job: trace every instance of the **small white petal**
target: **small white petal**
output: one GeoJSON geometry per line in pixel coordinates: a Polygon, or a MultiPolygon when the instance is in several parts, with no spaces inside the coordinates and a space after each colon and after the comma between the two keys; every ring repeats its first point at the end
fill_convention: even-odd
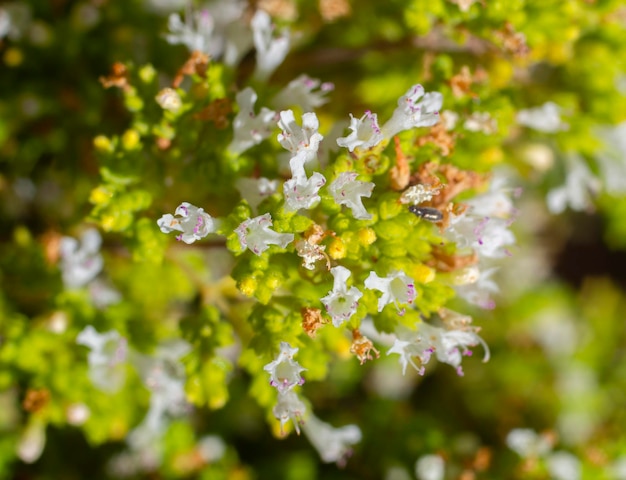
{"type": "Polygon", "coordinates": [[[373,216],[367,212],[362,202],[362,197],[370,197],[375,186],[373,182],[364,182],[356,180],[357,173],[353,172],[342,172],[337,178],[329,187],[330,192],[337,204],[348,206],[352,211],[354,218],[358,219],[369,220],[373,216]]]}
{"type": "Polygon", "coordinates": [[[270,213],[265,214],[251,219],[246,220],[240,224],[234,232],[237,233],[242,248],[247,248],[257,255],[260,255],[272,245],[279,245],[282,249],[294,240],[294,235],[290,233],[280,233],[276,232],[270,228],[273,224],[270,213]]]}

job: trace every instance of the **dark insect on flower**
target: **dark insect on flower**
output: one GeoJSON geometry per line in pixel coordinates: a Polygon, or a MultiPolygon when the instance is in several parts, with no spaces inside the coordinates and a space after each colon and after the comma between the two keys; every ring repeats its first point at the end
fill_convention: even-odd
{"type": "Polygon", "coordinates": [[[443,216],[442,212],[435,208],[429,207],[419,207],[415,205],[408,206],[409,211],[413,213],[419,217],[432,222],[438,222],[443,220],[443,216]]]}

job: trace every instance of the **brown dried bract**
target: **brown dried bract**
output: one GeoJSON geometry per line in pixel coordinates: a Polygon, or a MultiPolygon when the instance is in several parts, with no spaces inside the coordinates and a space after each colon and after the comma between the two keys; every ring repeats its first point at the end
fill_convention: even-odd
{"type": "Polygon", "coordinates": [[[27,411],[33,413],[39,411],[45,407],[49,403],[50,397],[50,393],[47,389],[41,388],[43,389],[28,389],[25,397],[22,403],[22,407],[27,411]]]}
{"type": "Polygon", "coordinates": [[[393,190],[398,191],[402,191],[409,185],[410,175],[410,170],[407,157],[402,150],[401,147],[399,138],[394,136],[396,159],[396,165],[391,168],[389,173],[390,177],[390,185],[393,190]]]}
{"type": "Polygon", "coordinates": [[[212,102],[205,108],[196,114],[195,113],[195,118],[200,120],[211,121],[214,123],[217,129],[223,129],[228,127],[229,123],[228,116],[232,111],[232,105],[230,100],[226,98],[220,98],[222,99],[217,99],[212,102]]]}
{"type": "Polygon", "coordinates": [[[362,335],[358,329],[352,330],[353,340],[350,348],[350,352],[356,356],[359,360],[362,366],[367,360],[373,360],[372,353],[373,352],[376,358],[379,358],[379,351],[374,348],[372,341],[367,338],[366,336],[362,335]]]}
{"type": "Polygon", "coordinates": [[[346,0],[319,0],[319,7],[320,13],[325,22],[332,22],[340,18],[349,16],[351,14],[351,10],[350,3],[346,0]]]}
{"type": "Polygon", "coordinates": [[[111,68],[111,73],[107,76],[103,76],[99,77],[100,83],[106,88],[116,87],[127,91],[130,87],[128,74],[128,70],[124,64],[120,62],[115,62],[111,68]]]}
{"type": "Polygon", "coordinates": [[[200,51],[194,51],[189,58],[177,73],[172,84],[174,88],[178,88],[184,79],[184,77],[196,74],[202,78],[206,78],[207,71],[210,59],[208,55],[200,51]]]}
{"type": "Polygon", "coordinates": [[[434,244],[431,251],[431,258],[427,263],[428,266],[440,272],[450,272],[462,269],[478,263],[478,256],[475,252],[469,255],[463,255],[463,256],[447,253],[440,247],[434,244]]]}
{"type": "Polygon", "coordinates": [[[458,194],[469,189],[478,188],[482,186],[489,177],[472,171],[462,170],[450,164],[440,164],[431,161],[420,165],[418,171],[411,176],[410,185],[421,184],[435,186],[443,184],[443,188],[440,191],[439,195],[432,198],[432,207],[449,211],[450,207],[448,205],[458,194]],[[443,176],[444,182],[439,178],[443,176]]]}
{"type": "Polygon", "coordinates": [[[481,447],[477,451],[473,461],[473,467],[476,471],[480,472],[488,470],[491,464],[493,453],[491,449],[487,447],[481,447]]]}
{"type": "Polygon", "coordinates": [[[171,140],[166,138],[161,137],[157,137],[155,141],[156,145],[159,150],[167,150],[171,145],[171,140]]]}
{"type": "Polygon", "coordinates": [[[466,95],[469,95],[473,97],[477,97],[476,93],[472,92],[471,88],[473,81],[473,77],[468,66],[463,66],[460,72],[452,77],[449,82],[453,94],[456,98],[460,98],[466,95]]]}
{"type": "Polygon", "coordinates": [[[56,265],[60,258],[60,250],[61,240],[62,236],[58,232],[50,230],[41,235],[41,242],[43,246],[44,256],[45,260],[48,265],[56,265]]]}
{"type": "Polygon", "coordinates": [[[526,38],[525,34],[516,31],[510,22],[506,22],[503,28],[494,32],[495,37],[502,43],[502,47],[506,52],[511,54],[515,57],[524,57],[528,55],[530,51],[530,49],[526,42],[526,38]]]}
{"type": "Polygon", "coordinates": [[[453,133],[446,130],[444,123],[440,122],[432,127],[427,134],[416,139],[415,145],[418,147],[422,147],[429,143],[431,143],[438,147],[442,156],[448,156],[453,152],[456,140],[456,134],[453,133]]]}
{"type": "Polygon", "coordinates": [[[334,232],[326,231],[318,224],[313,224],[304,232],[303,236],[304,238],[296,243],[296,250],[298,255],[303,258],[303,266],[312,271],[315,267],[315,262],[325,259],[327,271],[331,269],[331,262],[330,258],[325,252],[326,246],[320,244],[323,239],[329,236],[335,236],[334,232]]]}
{"type": "Polygon", "coordinates": [[[296,19],[298,13],[294,0],[258,0],[257,7],[258,8],[263,10],[273,17],[291,21],[296,19]]]}
{"type": "Polygon", "coordinates": [[[302,321],[302,325],[303,329],[311,338],[315,338],[317,329],[326,323],[322,316],[320,309],[309,307],[304,307],[301,309],[302,321]]]}
{"type": "Polygon", "coordinates": [[[304,237],[307,242],[316,245],[320,243],[326,236],[330,235],[330,233],[324,231],[323,227],[317,224],[312,224],[304,233],[304,237]]]}

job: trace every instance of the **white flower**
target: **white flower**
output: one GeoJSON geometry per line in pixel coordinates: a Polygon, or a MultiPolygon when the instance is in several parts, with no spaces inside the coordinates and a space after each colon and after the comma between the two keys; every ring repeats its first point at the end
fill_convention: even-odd
{"type": "Polygon", "coordinates": [[[606,193],[614,195],[620,195],[626,192],[626,121],[610,128],[602,128],[598,133],[599,137],[604,141],[604,148],[596,153],[596,158],[602,177],[606,193]]]}
{"type": "Polygon", "coordinates": [[[105,281],[100,279],[96,279],[88,284],[88,289],[92,302],[98,309],[103,309],[110,305],[118,303],[122,300],[122,295],[105,281]]]}
{"type": "Polygon", "coordinates": [[[288,30],[281,32],[281,36],[273,38],[274,26],[271,21],[269,14],[262,10],[257,10],[252,19],[251,23],[254,45],[256,49],[256,69],[254,75],[255,79],[261,81],[267,80],[274,71],[284,60],[290,49],[290,39],[288,30]]]}
{"type": "Polygon", "coordinates": [[[44,422],[36,416],[32,416],[26,428],[21,434],[20,438],[16,447],[17,456],[25,463],[30,464],[38,460],[44,449],[46,442],[46,426],[44,422]]]}
{"type": "Polygon", "coordinates": [[[498,131],[497,120],[491,116],[489,112],[473,112],[466,120],[463,126],[466,130],[474,132],[481,132],[486,135],[490,135],[498,131]]]}
{"type": "Polygon", "coordinates": [[[273,98],[272,105],[279,109],[283,109],[297,105],[305,112],[313,111],[329,101],[325,98],[326,94],[334,89],[334,84],[327,82],[322,83],[319,79],[311,78],[304,74],[293,80],[273,98]]]}
{"type": "Polygon", "coordinates": [[[321,187],[325,185],[326,181],[325,177],[320,172],[314,172],[311,177],[307,177],[304,167],[306,161],[307,153],[303,151],[292,157],[289,163],[292,173],[292,178],[284,183],[283,190],[285,201],[284,209],[287,211],[296,211],[302,209],[309,209],[317,203],[321,198],[318,193],[321,187]]]}
{"type": "Polygon", "coordinates": [[[347,137],[342,137],[337,139],[337,144],[341,147],[345,147],[351,152],[358,148],[365,150],[373,147],[377,145],[382,141],[384,137],[378,124],[377,114],[372,114],[369,110],[360,118],[356,118],[350,114],[350,124],[348,128],[352,131],[347,137]]]}
{"type": "Polygon", "coordinates": [[[221,53],[218,43],[214,39],[214,21],[207,9],[192,12],[190,9],[186,13],[184,22],[179,14],[173,12],[168,18],[168,27],[169,33],[165,35],[166,41],[171,44],[184,44],[191,52],[198,51],[209,54],[213,57],[218,57],[221,53]]]}
{"type": "Polygon", "coordinates": [[[513,189],[507,186],[508,179],[505,173],[501,171],[496,171],[489,185],[489,190],[464,202],[471,207],[471,214],[475,216],[484,217],[512,218],[516,212],[511,196],[519,196],[520,189],[513,189]]]}
{"type": "Polygon", "coordinates": [[[274,387],[281,393],[291,390],[296,386],[304,384],[304,378],[299,374],[306,370],[297,362],[293,359],[294,355],[298,352],[299,348],[292,348],[288,342],[280,342],[280,353],[275,360],[264,366],[264,370],[270,374],[270,385],[274,387]]]}
{"type": "Polygon", "coordinates": [[[206,463],[213,463],[218,461],[223,457],[226,452],[227,447],[223,439],[216,435],[206,435],[199,439],[196,448],[197,452],[206,463]]]}
{"type": "Polygon", "coordinates": [[[469,348],[481,344],[485,349],[485,355],[483,361],[489,361],[489,351],[487,345],[475,332],[475,328],[469,326],[470,317],[459,315],[452,311],[445,314],[444,321],[449,323],[451,328],[447,329],[433,326],[424,322],[418,324],[417,331],[412,331],[400,325],[396,331],[397,339],[388,354],[394,353],[399,355],[404,374],[409,363],[417,370],[420,375],[424,375],[424,367],[429,361],[433,353],[440,362],[448,364],[456,368],[458,375],[464,375],[461,367],[462,355],[471,355],[469,348]],[[419,360],[420,367],[413,361],[414,357],[419,360]]]}
{"type": "Polygon", "coordinates": [[[357,288],[353,286],[348,289],[346,283],[351,274],[349,270],[342,266],[336,266],[329,271],[334,277],[333,290],[320,300],[325,306],[327,311],[331,316],[334,327],[339,327],[355,313],[358,306],[358,300],[362,297],[362,293],[357,288]]]}
{"type": "Polygon", "coordinates": [[[577,155],[570,155],[566,160],[566,165],[567,173],[566,180],[564,185],[548,192],[547,199],[548,210],[555,215],[561,213],[569,206],[572,210],[579,211],[588,210],[593,208],[593,197],[598,191],[601,185],[599,181],[590,171],[581,157],[577,155]]]}
{"type": "Polygon", "coordinates": [[[93,280],[102,270],[104,262],[102,257],[99,252],[102,240],[98,230],[91,228],[83,232],[80,243],[75,239],[71,237],[62,237],[60,244],[60,267],[63,281],[66,287],[71,289],[83,287],[93,280]]]}
{"type": "Polygon", "coordinates": [[[91,414],[91,411],[88,406],[83,403],[74,403],[69,405],[66,409],[66,417],[68,424],[72,425],[77,426],[83,425],[89,418],[91,414]]]}
{"type": "Polygon", "coordinates": [[[251,29],[240,20],[247,6],[247,2],[239,0],[223,0],[208,4],[207,8],[197,11],[187,10],[184,23],[178,14],[169,15],[168,23],[169,33],[165,37],[169,44],[183,44],[191,51],[200,51],[210,55],[214,60],[222,57],[227,65],[235,66],[253,45],[251,29]]]}
{"type": "Polygon", "coordinates": [[[89,325],[80,332],[76,339],[76,343],[82,345],[87,346],[90,350],[88,355],[89,373],[92,383],[102,390],[112,392],[116,391],[121,387],[125,377],[124,364],[128,351],[127,340],[114,330],[109,331],[101,334],[96,331],[93,326],[89,325]]]}
{"type": "Polygon", "coordinates": [[[132,360],[146,386],[151,393],[149,409],[141,424],[131,431],[128,438],[128,442],[133,448],[138,449],[146,447],[149,443],[163,434],[167,426],[166,415],[179,416],[189,411],[189,405],[186,399],[185,388],[185,374],[183,364],[179,360],[191,350],[191,346],[185,341],[181,339],[174,339],[161,344],[152,356],[135,354],[132,360]]]}
{"type": "Polygon", "coordinates": [[[568,129],[568,124],[563,122],[560,117],[561,107],[554,103],[549,101],[540,106],[528,109],[517,111],[516,119],[519,124],[533,129],[539,131],[547,133],[553,133],[568,129]]]}
{"type": "Polygon", "coordinates": [[[241,153],[269,137],[277,120],[277,116],[275,112],[263,106],[257,116],[254,111],[254,106],[257,99],[257,95],[252,88],[248,87],[236,94],[236,101],[239,107],[239,111],[233,121],[233,129],[234,135],[228,149],[235,153],[241,153]]]}
{"type": "Polygon", "coordinates": [[[519,455],[524,458],[531,458],[545,455],[551,451],[553,443],[550,437],[545,435],[539,435],[531,429],[523,429],[519,428],[511,430],[507,435],[506,442],[508,447],[519,455]]]}
{"type": "Polygon", "coordinates": [[[11,30],[11,18],[8,12],[0,7],[0,39],[1,39],[7,36],[11,30]]]}
{"type": "Polygon", "coordinates": [[[378,311],[381,312],[386,305],[394,302],[400,314],[404,314],[404,309],[400,310],[400,305],[412,304],[416,297],[415,282],[402,271],[396,271],[385,277],[379,277],[376,273],[372,271],[364,283],[366,288],[379,290],[382,294],[378,302],[378,311]]]}
{"type": "Polygon", "coordinates": [[[311,112],[303,114],[302,119],[302,128],[297,124],[292,110],[280,111],[280,119],[277,124],[282,131],[278,136],[278,140],[283,147],[292,153],[292,157],[303,152],[305,153],[305,162],[309,162],[315,158],[321,141],[324,137],[318,132],[319,124],[316,114],[311,112]]]}
{"type": "Polygon", "coordinates": [[[418,480],[443,480],[445,471],[445,462],[441,456],[434,454],[427,454],[429,455],[424,455],[417,460],[415,467],[415,472],[418,480]]]}
{"type": "Polygon", "coordinates": [[[335,428],[328,424],[320,420],[311,414],[302,426],[303,431],[311,443],[317,450],[323,462],[329,463],[334,462],[341,466],[346,462],[347,458],[352,452],[351,446],[361,441],[362,435],[360,429],[355,425],[347,425],[339,428],[335,428]]]}
{"type": "Polygon", "coordinates": [[[326,246],[313,243],[306,240],[300,240],[295,244],[297,255],[303,259],[302,266],[309,270],[315,270],[315,262],[322,260],[326,260],[329,268],[329,259],[325,252],[326,246]]]}
{"type": "Polygon", "coordinates": [[[155,98],[156,102],[165,110],[167,110],[173,113],[177,113],[182,106],[182,101],[180,96],[177,91],[171,88],[164,88],[159,92],[155,98]]]}
{"type": "Polygon", "coordinates": [[[278,245],[283,249],[294,240],[294,235],[290,233],[278,233],[270,229],[273,224],[270,213],[265,214],[251,219],[246,220],[239,225],[235,231],[237,233],[242,248],[249,248],[254,254],[259,255],[269,248],[269,244],[278,245]]]}
{"type": "Polygon", "coordinates": [[[303,422],[303,416],[306,410],[306,407],[295,392],[291,390],[285,390],[287,391],[279,392],[277,402],[272,411],[275,417],[280,421],[281,433],[284,431],[284,425],[290,420],[292,421],[295,429],[298,434],[300,433],[300,426],[303,422]]]}
{"type": "Polygon", "coordinates": [[[419,330],[421,335],[428,338],[434,347],[436,356],[439,361],[450,365],[456,368],[458,374],[463,375],[461,364],[463,355],[472,355],[468,347],[473,347],[479,344],[483,345],[485,349],[485,356],[483,361],[489,360],[489,351],[487,346],[483,340],[474,332],[470,330],[445,330],[422,323],[419,330]]]}
{"type": "Polygon", "coordinates": [[[201,208],[196,207],[184,201],[176,210],[174,213],[182,218],[176,218],[170,214],[163,215],[157,222],[157,224],[163,233],[169,233],[173,231],[183,232],[176,237],[177,240],[190,244],[205,237],[210,233],[214,233],[218,227],[218,221],[214,219],[201,208]]]}
{"type": "Polygon", "coordinates": [[[367,212],[362,202],[362,197],[370,197],[375,184],[371,182],[356,181],[356,177],[359,175],[355,172],[343,172],[329,185],[329,190],[337,204],[348,206],[352,211],[354,218],[368,220],[373,216],[367,212]]]}
{"type": "Polygon", "coordinates": [[[32,14],[31,7],[25,2],[10,2],[0,7],[0,39],[7,37],[11,40],[16,41],[20,40],[28,31],[32,23],[32,14]]]}
{"type": "Polygon", "coordinates": [[[384,124],[381,130],[384,138],[390,138],[402,131],[418,127],[423,127],[435,125],[439,120],[439,110],[442,106],[443,98],[442,94],[438,92],[432,92],[424,94],[424,90],[422,86],[418,84],[411,87],[398,101],[398,105],[393,114],[391,119],[384,124]]]}
{"type": "Polygon", "coordinates": [[[425,365],[429,362],[431,357],[434,352],[434,347],[428,343],[416,332],[400,325],[396,330],[396,338],[391,348],[388,350],[387,355],[394,354],[400,355],[400,363],[402,367],[403,376],[406,372],[406,369],[409,364],[422,376],[425,372],[425,365]],[[419,361],[419,366],[415,363],[415,359],[419,361]]]}
{"type": "Polygon", "coordinates": [[[500,290],[491,276],[499,269],[496,267],[481,270],[476,266],[471,266],[457,273],[454,279],[455,285],[455,289],[458,295],[470,303],[485,309],[491,309],[495,308],[495,303],[489,294],[496,293],[500,290]]]}
{"type": "Polygon", "coordinates": [[[453,214],[450,215],[450,225],[446,232],[447,236],[457,243],[458,248],[472,247],[480,257],[489,258],[501,258],[511,254],[505,247],[515,243],[515,236],[509,229],[511,221],[499,218],[483,217],[485,218],[476,217],[466,212],[458,216],[453,214]]]}
{"type": "Polygon", "coordinates": [[[259,179],[249,178],[239,178],[236,182],[235,186],[239,191],[241,195],[249,204],[253,212],[256,212],[259,204],[268,197],[277,192],[278,180],[271,180],[264,177],[257,178],[259,179]]]}
{"type": "Polygon", "coordinates": [[[581,463],[579,459],[569,452],[561,451],[551,453],[547,459],[547,464],[548,470],[554,480],[579,480],[581,477],[581,463]]]}
{"type": "Polygon", "coordinates": [[[459,114],[453,111],[449,110],[444,110],[441,114],[441,120],[443,124],[446,131],[450,131],[456,128],[457,123],[459,119],[459,114]]]}

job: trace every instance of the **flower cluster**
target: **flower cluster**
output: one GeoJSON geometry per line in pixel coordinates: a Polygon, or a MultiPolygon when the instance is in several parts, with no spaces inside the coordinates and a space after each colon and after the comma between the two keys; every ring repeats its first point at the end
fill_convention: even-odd
{"type": "Polygon", "coordinates": [[[489,350],[486,344],[477,333],[477,328],[471,326],[471,318],[454,312],[444,310],[439,313],[444,323],[444,327],[438,327],[422,322],[417,325],[417,330],[411,330],[400,325],[396,331],[396,338],[393,345],[388,354],[400,354],[400,362],[404,374],[409,364],[415,368],[421,376],[425,373],[425,366],[434,354],[439,361],[455,367],[459,376],[464,375],[461,367],[462,357],[471,355],[471,350],[467,347],[473,347],[481,344],[485,349],[484,362],[489,360],[489,350]],[[418,360],[419,364],[415,363],[414,359],[418,360]]]}
{"type": "Polygon", "coordinates": [[[264,366],[264,370],[270,375],[270,385],[277,389],[277,401],[273,409],[274,416],[279,420],[282,434],[284,431],[284,425],[291,420],[297,433],[300,434],[300,427],[311,443],[318,451],[322,460],[328,463],[335,462],[341,466],[351,452],[351,446],[361,441],[361,431],[356,425],[349,425],[339,428],[335,428],[320,420],[309,412],[305,421],[306,406],[293,389],[303,384],[304,380],[301,374],[305,370],[294,358],[299,349],[292,347],[286,342],[280,342],[280,351],[276,359],[264,366]]]}

